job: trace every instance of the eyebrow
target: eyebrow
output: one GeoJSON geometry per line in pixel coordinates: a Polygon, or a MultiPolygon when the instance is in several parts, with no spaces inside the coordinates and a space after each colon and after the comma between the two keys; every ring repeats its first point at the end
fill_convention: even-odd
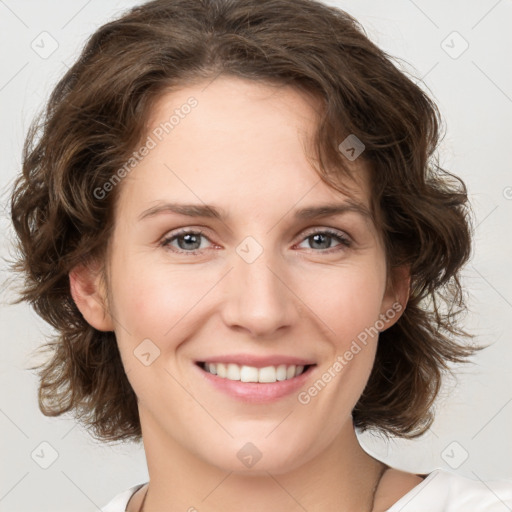
{"type": "MultiPolygon", "coordinates": [[[[211,205],[201,204],[164,203],[150,208],[142,212],[138,218],[139,221],[165,213],[174,213],[186,216],[193,217],[214,218],[222,221],[226,220],[230,217],[223,209],[215,207],[211,205]]],[[[351,200],[347,200],[342,203],[327,204],[302,208],[295,211],[293,215],[296,220],[308,220],[339,215],[351,212],[358,214],[368,220],[372,220],[373,217],[370,211],[364,204],[351,200]]]]}

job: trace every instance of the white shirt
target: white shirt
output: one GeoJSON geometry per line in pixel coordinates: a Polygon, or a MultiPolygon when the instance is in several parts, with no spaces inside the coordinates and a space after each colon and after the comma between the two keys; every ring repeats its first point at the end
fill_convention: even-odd
{"type": "MultiPolygon", "coordinates": [[[[462,476],[450,470],[442,468],[438,468],[433,471],[421,482],[389,508],[386,512],[505,512],[512,511],[512,480],[492,480],[485,483],[462,476]]],[[[119,494],[100,510],[104,512],[125,512],[129,500],[136,491],[146,484],[139,484],[119,494]]]]}

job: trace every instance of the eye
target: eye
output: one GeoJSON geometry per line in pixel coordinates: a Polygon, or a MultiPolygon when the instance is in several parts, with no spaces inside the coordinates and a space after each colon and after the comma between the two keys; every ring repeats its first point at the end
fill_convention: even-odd
{"type": "Polygon", "coordinates": [[[201,246],[201,239],[209,240],[201,231],[187,230],[183,230],[164,238],[160,244],[162,247],[169,247],[176,252],[181,253],[196,254],[199,250],[205,248],[201,246]],[[178,247],[177,249],[175,245],[172,245],[176,240],[178,247]]]}
{"type": "MultiPolygon", "coordinates": [[[[184,253],[193,255],[198,254],[205,248],[202,244],[202,239],[210,241],[201,231],[184,229],[176,233],[172,233],[161,241],[160,245],[177,253],[184,253]]],[[[334,252],[351,246],[351,241],[344,233],[323,228],[325,229],[310,232],[303,240],[310,240],[309,244],[311,249],[320,249],[315,252],[334,252]],[[338,241],[338,246],[332,247],[332,240],[338,241]]]]}
{"type": "Polygon", "coordinates": [[[351,246],[351,240],[346,235],[341,232],[335,231],[328,229],[323,229],[312,232],[305,237],[303,241],[309,240],[310,249],[320,249],[320,252],[335,252],[333,251],[328,251],[325,249],[332,249],[331,244],[334,238],[342,247],[335,247],[334,250],[341,250],[351,246]]]}

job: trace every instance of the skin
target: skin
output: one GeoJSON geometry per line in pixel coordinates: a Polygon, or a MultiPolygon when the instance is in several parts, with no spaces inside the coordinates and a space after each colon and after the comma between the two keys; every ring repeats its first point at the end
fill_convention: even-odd
{"type": "MultiPolygon", "coordinates": [[[[97,266],[78,267],[69,275],[73,297],[87,321],[97,329],[115,331],[126,374],[137,396],[150,481],[144,512],[197,510],[204,511],[282,511],[369,510],[373,488],[384,464],[365,453],[357,441],[350,413],[365,387],[374,361],[378,338],[374,336],[308,404],[300,404],[295,393],[268,404],[245,403],[225,395],[199,377],[193,362],[226,353],[281,354],[313,359],[317,364],[302,390],[308,389],[349,348],[352,341],[398,302],[405,308],[408,286],[407,273],[398,268],[398,285],[390,288],[381,236],[370,219],[352,211],[336,216],[302,221],[294,219],[293,211],[307,206],[354,201],[370,209],[369,176],[362,159],[355,160],[356,180],[343,194],[323,184],[307,157],[305,141],[312,135],[318,109],[314,99],[286,86],[278,88],[223,75],[214,81],[163,94],[151,114],[148,134],[193,95],[199,104],[121,181],[105,285],[97,266]],[[227,219],[194,218],[168,212],[140,219],[142,212],[166,202],[214,205],[229,214],[227,219]],[[248,441],[255,445],[263,456],[253,467],[244,467],[236,454],[248,441]],[[264,251],[250,264],[235,251],[249,235],[264,251]],[[147,338],[161,354],[147,367],[134,354],[134,350],[147,338]],[[203,231],[203,236],[187,242],[182,239],[167,240],[181,228],[203,231]],[[349,247],[326,235],[315,243],[312,233],[324,233],[327,227],[350,239],[349,247]]],[[[421,477],[389,469],[380,483],[374,510],[384,510],[421,481],[421,477]]],[[[128,511],[139,510],[143,491],[130,500],[128,511]]],[[[385,328],[400,318],[397,313],[385,328]]]]}

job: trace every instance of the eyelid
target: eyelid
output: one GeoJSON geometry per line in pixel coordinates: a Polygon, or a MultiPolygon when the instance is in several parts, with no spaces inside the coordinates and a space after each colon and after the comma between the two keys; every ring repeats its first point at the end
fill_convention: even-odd
{"type": "Polygon", "coordinates": [[[339,229],[326,226],[315,226],[307,229],[301,233],[303,238],[306,238],[317,233],[325,233],[338,236],[347,240],[348,241],[353,242],[352,237],[345,231],[339,229]]]}
{"type": "Polygon", "coordinates": [[[189,234],[199,236],[201,236],[209,241],[214,246],[216,245],[206,233],[204,228],[191,227],[178,228],[167,233],[158,241],[158,246],[175,254],[196,255],[200,254],[207,250],[211,250],[211,247],[204,249],[197,249],[188,251],[172,247],[171,242],[180,237],[189,234]]]}
{"type": "MultiPolygon", "coordinates": [[[[306,240],[312,236],[316,234],[325,234],[330,237],[338,240],[340,244],[346,249],[351,248],[354,243],[352,237],[345,232],[335,228],[317,226],[317,227],[310,228],[302,234],[298,244],[302,243],[306,240]]],[[[314,253],[327,254],[335,253],[341,250],[337,246],[322,250],[306,249],[312,252],[314,253]]]]}

